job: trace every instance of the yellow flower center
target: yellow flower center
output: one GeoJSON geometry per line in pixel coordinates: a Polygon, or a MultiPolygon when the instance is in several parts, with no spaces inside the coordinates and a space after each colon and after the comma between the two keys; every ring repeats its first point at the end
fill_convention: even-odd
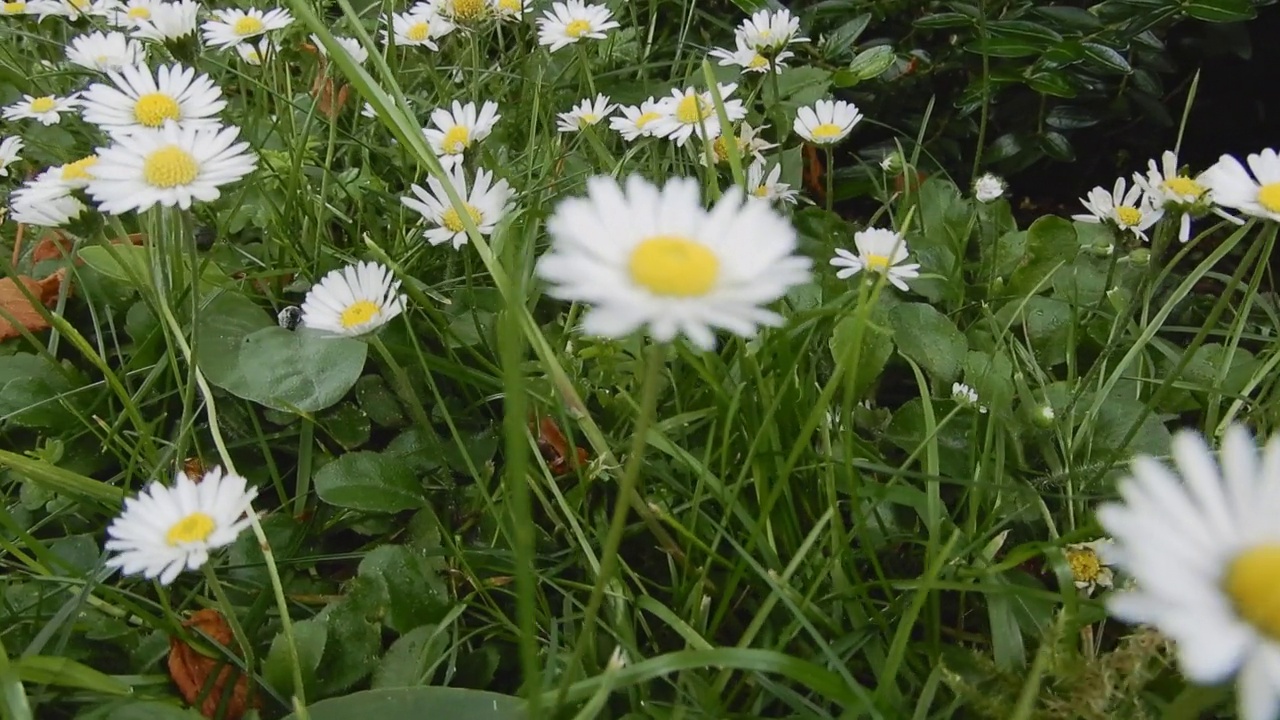
{"type": "Polygon", "coordinates": [[[868,271],[877,271],[882,273],[887,272],[891,264],[890,256],[878,254],[871,254],[862,259],[868,271]]]}
{"type": "Polygon", "coordinates": [[[3,12],[6,14],[18,14],[24,12],[26,8],[26,2],[22,1],[15,2],[7,2],[3,3],[3,12]]]}
{"type": "Polygon", "coordinates": [[[1280,581],[1280,544],[1259,545],[1244,551],[1235,557],[1228,568],[1224,581],[1224,590],[1231,600],[1237,613],[1261,632],[1273,640],[1280,639],[1280,581]]]}
{"type": "Polygon", "coordinates": [[[678,121],[684,124],[696,124],[710,116],[713,110],[712,105],[704,100],[696,93],[681,100],[677,106],[675,116],[678,121]]]}
{"type": "Polygon", "coordinates": [[[207,514],[198,511],[190,514],[171,526],[166,535],[166,542],[169,546],[174,547],[184,544],[206,541],[216,528],[215,520],[207,514]]]}
{"type": "Polygon", "coordinates": [[[469,147],[470,141],[469,129],[461,125],[457,125],[449,129],[445,134],[442,143],[444,151],[449,154],[458,154],[463,152],[469,147]]]}
{"type": "Polygon", "coordinates": [[[584,113],[579,116],[578,121],[579,127],[585,127],[589,125],[593,125],[598,122],[599,118],[595,113],[584,113]]]}
{"type": "Polygon", "coordinates": [[[151,152],[145,159],[143,165],[143,178],[151,186],[161,188],[171,188],[192,183],[199,174],[199,164],[195,157],[182,148],[175,145],[170,145],[151,152]]]}
{"type": "Polygon", "coordinates": [[[265,29],[264,23],[256,17],[250,16],[246,16],[237,20],[232,27],[232,32],[236,35],[242,37],[254,35],[262,33],[265,29]]]}
{"type": "Polygon", "coordinates": [[[97,164],[99,158],[95,155],[91,155],[73,162],[65,164],[62,169],[61,176],[63,181],[77,181],[88,182],[94,178],[88,170],[97,164]]]}
{"type": "Polygon", "coordinates": [[[1198,197],[1206,192],[1206,188],[1187,176],[1177,176],[1177,177],[1166,179],[1164,183],[1167,188],[1174,193],[1186,197],[1198,197]]]}
{"type": "Polygon", "coordinates": [[[1086,583],[1095,583],[1101,574],[1102,566],[1100,558],[1093,549],[1086,548],[1068,549],[1066,553],[1067,559],[1075,581],[1086,583]]]}
{"type": "Polygon", "coordinates": [[[581,19],[576,19],[567,24],[564,31],[567,37],[576,39],[581,37],[592,29],[589,21],[581,19]]]}
{"type": "Polygon", "coordinates": [[[704,245],[684,237],[671,235],[657,235],[641,241],[630,254],[629,269],[632,280],[656,295],[674,297],[696,297],[706,295],[715,285],[719,275],[719,261],[716,255],[704,245]]]}
{"type": "Polygon", "coordinates": [[[453,0],[452,5],[452,13],[454,17],[464,20],[473,20],[481,17],[486,8],[486,3],[482,0],[453,0]]]}
{"type": "Polygon", "coordinates": [[[755,196],[759,198],[767,198],[769,194],[769,186],[765,184],[762,184],[756,188],[752,191],[755,196]]]}
{"type": "Polygon", "coordinates": [[[75,9],[79,10],[83,10],[87,8],[91,5],[92,0],[69,0],[69,4],[75,9]]]}
{"type": "Polygon", "coordinates": [[[339,321],[344,329],[350,329],[367,323],[376,315],[379,309],[377,304],[368,300],[358,300],[346,308],[342,313],[339,321]]]}
{"type": "Polygon", "coordinates": [[[1257,202],[1270,212],[1280,212],[1280,182],[1263,185],[1259,189],[1257,197],[1257,202]]]}
{"type": "Polygon", "coordinates": [[[1118,224],[1124,227],[1129,227],[1138,225],[1142,219],[1142,213],[1138,209],[1131,206],[1120,206],[1115,209],[1115,216],[1118,224]]]}
{"type": "Polygon", "coordinates": [[[427,40],[430,34],[430,27],[428,22],[424,21],[418,21],[409,26],[405,32],[405,37],[409,40],[415,42],[421,42],[427,40]]]}
{"type": "Polygon", "coordinates": [[[759,69],[767,67],[769,63],[768,59],[762,55],[757,53],[748,63],[747,67],[751,69],[759,69]]]}
{"type": "Polygon", "coordinates": [[[151,17],[151,12],[149,8],[143,7],[132,7],[127,13],[127,17],[136,20],[149,20],[151,17]]]}
{"type": "Polygon", "coordinates": [[[843,131],[841,127],[833,123],[822,123],[812,129],[812,134],[815,139],[820,141],[831,140],[840,136],[843,131]]]}
{"type": "Polygon", "coordinates": [[[56,102],[54,96],[44,96],[31,101],[30,106],[30,110],[35,113],[45,113],[53,110],[56,106],[56,102]]]}
{"type": "Polygon", "coordinates": [[[168,120],[178,120],[181,116],[179,103],[169,95],[159,92],[154,92],[141,95],[135,104],[134,113],[135,120],[146,127],[156,128],[161,126],[168,120]]]}
{"type": "MultiPolygon", "coordinates": [[[[449,207],[442,213],[441,220],[443,226],[452,232],[463,232],[465,228],[459,214],[453,207],[449,207]]],[[[465,208],[473,223],[478,226],[483,220],[483,215],[479,209],[469,203],[465,203],[465,208]]]]}
{"type": "Polygon", "coordinates": [[[635,125],[637,129],[643,129],[645,125],[660,117],[660,113],[650,111],[641,114],[635,121],[635,125]]]}
{"type": "Polygon", "coordinates": [[[523,9],[523,0],[499,0],[498,5],[499,9],[511,13],[520,13],[523,9]]]}

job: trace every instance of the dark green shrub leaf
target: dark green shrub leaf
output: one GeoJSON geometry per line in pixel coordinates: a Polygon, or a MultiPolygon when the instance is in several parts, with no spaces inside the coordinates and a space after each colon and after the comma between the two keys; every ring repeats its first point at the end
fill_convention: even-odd
{"type": "Polygon", "coordinates": [[[1082,43],[1087,61],[1096,67],[1115,72],[1126,74],[1132,71],[1130,63],[1118,52],[1114,49],[1097,43],[1086,42],[1082,43]]]}
{"type": "Polygon", "coordinates": [[[1190,0],[1181,4],[1182,10],[1191,17],[1208,22],[1234,22],[1251,19],[1257,15],[1250,0],[1190,0]]]}

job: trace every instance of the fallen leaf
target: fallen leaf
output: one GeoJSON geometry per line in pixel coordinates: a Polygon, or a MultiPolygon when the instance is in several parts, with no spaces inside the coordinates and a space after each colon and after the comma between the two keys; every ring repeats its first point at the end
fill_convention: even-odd
{"type": "Polygon", "coordinates": [[[318,109],[327,117],[332,120],[340,113],[349,95],[349,85],[343,84],[335,91],[335,83],[333,79],[322,75],[313,86],[312,95],[318,102],[318,109]]]}
{"type": "MultiPolygon", "coordinates": [[[[199,709],[204,716],[210,718],[222,717],[226,720],[239,720],[250,707],[248,678],[224,660],[205,656],[178,637],[170,637],[169,673],[185,701],[192,706],[203,696],[199,709]],[[228,683],[234,683],[230,696],[224,700],[225,688],[228,683]],[[216,671],[216,677],[210,680],[216,671]]],[[[195,612],[183,626],[195,628],[225,649],[232,645],[232,632],[224,617],[215,609],[203,609],[195,612]]],[[[256,696],[251,703],[255,707],[259,706],[256,696]]]]}
{"type": "MultiPolygon", "coordinates": [[[[36,332],[48,329],[49,325],[35,307],[22,292],[16,282],[21,282],[39,302],[47,307],[52,306],[56,299],[62,282],[65,276],[65,269],[61,269],[40,281],[21,275],[16,278],[0,278],[0,307],[27,331],[36,332]]],[[[20,332],[5,315],[0,315],[0,341],[20,336],[20,332]]]]}
{"type": "Polygon", "coordinates": [[[531,424],[536,433],[537,446],[552,473],[557,476],[567,474],[574,468],[587,463],[589,456],[586,449],[574,446],[572,457],[570,454],[568,441],[551,417],[540,418],[535,417],[531,424]]]}

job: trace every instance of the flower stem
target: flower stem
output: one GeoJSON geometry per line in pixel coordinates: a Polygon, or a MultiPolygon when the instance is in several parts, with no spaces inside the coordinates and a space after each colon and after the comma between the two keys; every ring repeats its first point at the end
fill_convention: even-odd
{"type": "Polygon", "coordinates": [[[416,423],[424,434],[423,441],[436,440],[437,435],[426,411],[413,389],[407,374],[378,336],[374,335],[370,338],[370,343],[376,350],[390,370],[392,383],[403,402],[407,405],[410,413],[416,423]]]}

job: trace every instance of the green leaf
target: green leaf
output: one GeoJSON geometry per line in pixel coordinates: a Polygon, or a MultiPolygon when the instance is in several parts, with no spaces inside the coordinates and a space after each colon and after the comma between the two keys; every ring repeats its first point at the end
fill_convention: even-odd
{"type": "Polygon", "coordinates": [[[155,701],[140,701],[117,707],[106,714],[105,720],[204,720],[203,716],[194,710],[179,708],[172,704],[155,701]]]}
{"type": "Polygon", "coordinates": [[[889,315],[898,351],[918,364],[928,372],[936,382],[949,383],[957,378],[968,349],[968,343],[964,336],[951,320],[931,305],[920,303],[904,303],[893,308],[889,315]]]}
{"type": "Polygon", "coordinates": [[[1251,0],[1190,0],[1182,3],[1182,10],[1191,17],[1208,22],[1233,22],[1251,19],[1257,15],[1251,0]]]}
{"type": "Polygon", "coordinates": [[[1042,6],[1033,8],[1033,12],[1061,24],[1065,27],[1086,31],[1101,28],[1104,24],[1096,15],[1083,8],[1068,6],[1042,6]]]}
{"type": "Polygon", "coordinates": [[[1051,158],[1064,162],[1073,162],[1076,156],[1070,141],[1063,135],[1055,131],[1046,131],[1039,136],[1039,147],[1051,158]]]}
{"type": "Polygon", "coordinates": [[[865,50],[857,54],[849,66],[836,73],[832,83],[839,87],[847,87],[879,76],[892,66],[896,59],[896,55],[891,47],[886,45],[879,45],[865,50]]]}
{"type": "Polygon", "coordinates": [[[321,662],[316,672],[317,684],[322,695],[333,695],[345,691],[371,673],[375,665],[382,646],[382,627],[379,621],[386,609],[386,587],[377,579],[358,576],[347,586],[347,595],[342,601],[326,608],[316,617],[327,624],[327,640],[321,662]]]}
{"type": "Polygon", "coordinates": [[[922,29],[946,29],[966,27],[970,27],[975,24],[973,18],[962,13],[956,12],[943,12],[922,16],[914,21],[914,27],[922,29]]]}
{"type": "Polygon", "coordinates": [[[358,380],[354,387],[356,400],[372,422],[380,427],[397,428],[405,426],[408,422],[402,406],[383,378],[378,375],[365,375],[358,380]]]}
{"type": "Polygon", "coordinates": [[[1145,412],[1145,404],[1130,393],[1118,389],[1102,403],[1092,427],[1093,435],[1092,458],[1100,458],[1104,451],[1123,450],[1128,453],[1141,453],[1158,456],[1167,453],[1173,437],[1154,412],[1145,412]],[[1123,444],[1124,439],[1136,425],[1138,429],[1127,446],[1123,444]]]}
{"type": "Polygon", "coordinates": [[[425,500],[422,483],[407,462],[395,456],[368,451],[349,452],[321,468],[315,474],[314,483],[317,494],[323,502],[340,507],[368,512],[394,512],[423,507],[425,500]]]}
{"type": "Polygon", "coordinates": [[[854,395],[860,398],[871,387],[883,371],[894,351],[894,345],[889,331],[869,321],[863,330],[860,338],[856,338],[858,319],[854,317],[846,317],[836,324],[829,345],[834,361],[852,362],[853,345],[856,339],[860,344],[857,367],[846,369],[846,382],[852,382],[854,395]]]}
{"type": "Polygon", "coordinates": [[[422,686],[426,679],[424,675],[444,657],[444,651],[448,647],[449,633],[445,628],[433,624],[419,626],[396,640],[387,651],[371,679],[371,688],[376,689],[422,686]]]}
{"type": "MultiPolygon", "coordinates": [[[[310,618],[293,623],[292,627],[305,691],[310,694],[315,690],[316,680],[316,671],[322,658],[327,642],[328,634],[327,623],[317,618],[310,618]]],[[[292,663],[285,636],[282,631],[274,637],[263,665],[263,672],[268,683],[283,695],[289,695],[293,686],[292,663]]]]}
{"type": "Polygon", "coordinates": [[[964,382],[975,390],[982,402],[998,413],[1011,404],[1014,395],[1013,372],[1012,362],[1004,352],[997,350],[992,352],[968,351],[964,365],[964,382]]]}
{"type": "Polygon", "coordinates": [[[127,242],[109,246],[90,246],[79,249],[78,257],[90,267],[107,276],[130,285],[146,282],[149,276],[147,248],[127,242]]]}
{"type": "Polygon", "coordinates": [[[1087,61],[1096,67],[1118,73],[1127,74],[1132,71],[1132,66],[1119,52],[1107,46],[1090,42],[1082,43],[1087,61]]]}
{"type": "Polygon", "coordinates": [[[19,657],[10,662],[23,682],[41,685],[55,685],[89,691],[109,695],[127,695],[133,691],[128,684],[68,658],[36,655],[19,657]]]}
{"type": "Polygon", "coordinates": [[[447,589],[423,552],[405,546],[383,545],[368,553],[359,565],[358,574],[362,576],[380,576],[386,585],[388,594],[388,612],[384,620],[389,627],[403,634],[421,625],[440,621],[448,611],[449,605],[447,589]]]}
{"type": "MultiPolygon", "coordinates": [[[[485,691],[462,688],[422,687],[370,690],[321,701],[309,706],[308,711],[311,720],[350,720],[354,718],[447,718],[451,720],[524,720],[524,702],[518,698],[485,691]]],[[[285,720],[296,720],[295,715],[289,715],[285,720]]]]}
{"type": "Polygon", "coordinates": [[[340,445],[347,450],[353,450],[369,442],[372,428],[370,418],[360,407],[350,401],[343,401],[326,410],[317,417],[317,423],[340,445]]]}
{"type": "Polygon", "coordinates": [[[78,387],[60,367],[44,356],[20,353],[14,355],[0,356],[0,423],[29,428],[54,429],[67,427],[78,422],[72,409],[75,405],[72,393],[78,387]]]}

